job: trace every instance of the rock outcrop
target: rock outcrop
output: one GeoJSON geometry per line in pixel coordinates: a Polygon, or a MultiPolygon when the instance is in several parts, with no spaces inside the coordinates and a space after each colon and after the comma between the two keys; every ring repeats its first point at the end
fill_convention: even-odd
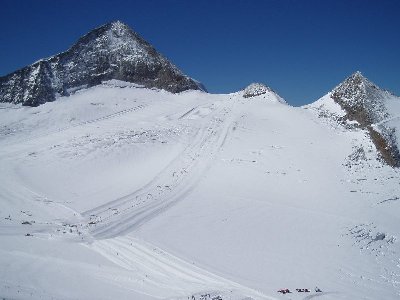
{"type": "Polygon", "coordinates": [[[362,75],[360,72],[355,72],[331,92],[331,97],[335,102],[339,104],[346,113],[345,118],[351,121],[357,121],[360,127],[368,130],[371,138],[384,161],[389,165],[395,167],[400,167],[400,154],[395,132],[396,129],[386,125],[384,121],[390,119],[391,115],[387,107],[387,101],[400,101],[400,99],[389,92],[381,89],[362,75]]]}

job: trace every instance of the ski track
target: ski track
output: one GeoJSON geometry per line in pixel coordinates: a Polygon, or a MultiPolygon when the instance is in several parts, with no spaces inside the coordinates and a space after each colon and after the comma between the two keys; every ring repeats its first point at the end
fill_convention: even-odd
{"type": "Polygon", "coordinates": [[[220,108],[206,116],[209,122],[199,130],[193,142],[174,160],[150,182],[146,186],[131,194],[109,202],[105,204],[87,211],[82,214],[87,218],[87,226],[88,230],[93,237],[97,239],[105,239],[119,236],[128,233],[146,221],[152,218],[168,208],[180,199],[184,198],[195,186],[209,166],[210,162],[223,144],[231,127],[232,119],[231,113],[233,108],[234,102],[231,100],[222,104],[220,108]]]}
{"type": "MultiPolygon", "coordinates": [[[[133,193],[91,209],[82,213],[83,221],[78,221],[80,228],[84,228],[88,235],[87,246],[118,266],[133,273],[132,282],[137,282],[133,290],[158,298],[179,299],[186,299],[187,296],[199,293],[215,292],[229,299],[273,299],[281,299],[280,295],[276,298],[217,275],[174,256],[144,241],[125,235],[166,210],[180,200],[184,199],[196,186],[206,172],[215,156],[224,145],[234,124],[234,111],[236,98],[228,100],[220,101],[215,108],[205,107],[211,111],[205,115],[198,116],[196,112],[199,105],[187,110],[177,119],[183,122],[193,114],[201,119],[201,124],[191,142],[175,159],[147,184],[133,193]]],[[[21,142],[26,142],[74,128],[122,116],[129,113],[144,109],[147,105],[139,105],[104,116],[33,136],[21,142]]],[[[306,295],[294,295],[306,300],[327,296],[336,293],[330,292],[319,293],[306,295]]],[[[13,235],[20,232],[13,226],[4,229],[4,235],[13,235]]],[[[114,275],[104,273],[98,276],[114,281],[120,280],[114,275]]],[[[55,225],[50,228],[43,226],[37,228],[37,232],[55,231],[55,225]]]]}
{"type": "MultiPolygon", "coordinates": [[[[97,118],[85,121],[82,121],[72,125],[60,128],[50,131],[35,135],[31,136],[28,138],[21,140],[17,142],[18,144],[23,143],[29,142],[37,139],[66,131],[70,129],[91,124],[110,119],[122,116],[129,113],[144,109],[147,105],[142,104],[126,109],[107,115],[97,118]]],[[[11,145],[15,143],[10,143],[12,144],[5,144],[7,145],[11,145]]]]}
{"type": "MultiPolygon", "coordinates": [[[[82,214],[87,223],[83,222],[89,232],[91,243],[87,244],[83,243],[115,264],[133,273],[135,280],[138,284],[133,290],[162,299],[167,295],[174,297],[185,297],[194,293],[209,291],[232,296],[236,299],[242,299],[249,295],[254,299],[277,299],[209,272],[194,265],[169,254],[162,250],[137,239],[121,236],[131,231],[144,222],[154,217],[191,192],[208,168],[212,160],[226,141],[233,119],[234,100],[220,102],[220,106],[202,118],[202,126],[198,131],[191,144],[149,183],[137,191],[131,194],[87,211],[82,214]]],[[[31,137],[32,140],[73,128],[121,116],[145,107],[141,105],[136,107],[84,122],[31,137]]],[[[194,107],[181,116],[180,121],[193,112],[199,107],[194,107]]],[[[112,275],[102,274],[103,278],[111,275],[110,280],[119,280],[112,275]]],[[[9,228],[14,235],[14,228],[9,228]]]]}
{"type": "Polygon", "coordinates": [[[147,294],[153,292],[152,296],[161,297],[165,298],[165,293],[170,293],[172,297],[187,296],[193,293],[212,291],[216,291],[224,293],[233,292],[242,299],[246,297],[251,297],[254,299],[276,299],[260,292],[243,286],[237,283],[218,276],[173,256],[154,246],[138,239],[126,237],[117,237],[112,239],[95,241],[89,247],[93,249],[117,265],[136,274],[135,278],[140,278],[142,281],[140,292],[147,294]],[[156,295],[153,293],[156,289],[160,293],[156,295]]]}
{"type": "Polygon", "coordinates": [[[309,295],[307,297],[303,298],[303,300],[307,300],[317,298],[322,297],[326,295],[337,294],[333,292],[323,292],[321,293],[309,295]]]}

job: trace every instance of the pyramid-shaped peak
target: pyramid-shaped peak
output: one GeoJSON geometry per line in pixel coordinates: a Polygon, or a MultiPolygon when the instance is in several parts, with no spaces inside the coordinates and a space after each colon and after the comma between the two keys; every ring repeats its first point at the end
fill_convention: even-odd
{"type": "Polygon", "coordinates": [[[126,24],[118,20],[104,24],[90,31],[79,39],[75,45],[91,43],[95,43],[99,44],[96,48],[101,48],[106,46],[107,42],[112,41],[119,43],[118,41],[123,41],[126,43],[133,43],[138,42],[145,45],[150,46],[148,43],[135,32],[126,24]]]}
{"type": "Polygon", "coordinates": [[[118,20],[116,21],[110,22],[96,28],[88,32],[87,34],[80,38],[78,42],[89,42],[97,39],[101,41],[105,39],[111,38],[135,40],[139,39],[141,40],[143,39],[126,24],[118,20]]]}
{"type": "Polygon", "coordinates": [[[119,20],[115,20],[117,21],[113,21],[109,23],[113,28],[129,28],[129,26],[121,21],[119,20]]]}
{"type": "Polygon", "coordinates": [[[366,78],[363,76],[361,71],[357,71],[353,73],[350,77],[362,79],[366,78]]]}
{"type": "Polygon", "coordinates": [[[345,80],[345,83],[349,83],[353,85],[362,85],[360,84],[375,85],[364,76],[363,75],[360,71],[357,71],[355,72],[345,80]]]}
{"type": "Polygon", "coordinates": [[[369,94],[373,92],[380,91],[385,92],[379,88],[379,87],[362,75],[361,71],[357,71],[354,73],[333,89],[332,94],[335,95],[340,95],[341,98],[351,99],[362,98],[369,94]]]}
{"type": "Polygon", "coordinates": [[[361,72],[357,71],[340,84],[330,93],[330,97],[339,105],[345,113],[344,118],[351,121],[357,121],[360,127],[368,130],[372,140],[384,160],[389,166],[400,167],[400,153],[395,141],[392,130],[385,127],[380,127],[378,131],[374,128],[374,124],[378,124],[390,118],[390,112],[387,108],[386,104],[388,100],[393,99],[393,95],[387,91],[381,89],[362,75],[361,72]]]}
{"type": "Polygon", "coordinates": [[[163,89],[173,93],[189,90],[206,90],[201,84],[187,76],[163,56],[155,48],[136,33],[127,25],[120,21],[114,21],[95,28],[83,36],[70,48],[66,51],[26,67],[0,78],[0,102],[20,103],[24,105],[35,106],[54,100],[61,95],[66,96],[70,95],[70,91],[75,91],[81,88],[88,88],[109,80],[118,80],[135,83],[146,87],[163,89]]]}
{"type": "Polygon", "coordinates": [[[381,89],[376,85],[361,74],[361,72],[357,71],[347,78],[340,84],[332,90],[331,95],[332,99],[339,104],[346,111],[349,116],[350,120],[357,120],[362,125],[369,125],[381,121],[387,117],[385,105],[385,100],[392,95],[388,92],[381,89]]]}
{"type": "Polygon", "coordinates": [[[115,20],[117,21],[113,21],[102,26],[100,28],[102,27],[113,32],[114,33],[120,36],[121,36],[129,32],[133,32],[133,31],[128,25],[124,23],[119,20],[115,20]]]}

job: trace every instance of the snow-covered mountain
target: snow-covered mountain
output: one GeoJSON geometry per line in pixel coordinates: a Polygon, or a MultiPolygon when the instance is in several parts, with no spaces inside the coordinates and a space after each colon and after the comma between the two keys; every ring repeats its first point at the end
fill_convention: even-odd
{"type": "Polygon", "coordinates": [[[3,95],[23,100],[0,102],[0,299],[158,299],[181,300],[342,299],[398,299],[400,295],[400,170],[398,164],[400,121],[400,102],[398,97],[380,89],[357,72],[320,99],[305,107],[291,107],[274,90],[262,84],[251,84],[243,90],[229,94],[211,94],[202,92],[199,84],[182,74],[123,24],[117,22],[100,27],[84,37],[68,51],[19,71],[2,80],[3,95]]]}
{"type": "Polygon", "coordinates": [[[140,84],[146,87],[154,87],[164,89],[175,93],[192,89],[205,90],[201,84],[185,75],[175,66],[155,50],[152,46],[126,25],[119,21],[115,21],[93,30],[78,40],[69,50],[49,58],[41,60],[6,76],[0,78],[0,102],[4,102],[35,106],[54,100],[60,96],[65,96],[78,89],[97,85],[104,81],[113,79],[140,84]]]}

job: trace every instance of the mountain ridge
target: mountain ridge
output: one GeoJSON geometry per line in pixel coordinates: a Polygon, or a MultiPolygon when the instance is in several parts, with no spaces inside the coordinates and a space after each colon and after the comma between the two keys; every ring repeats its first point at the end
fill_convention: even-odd
{"type": "MultiPolygon", "coordinates": [[[[149,43],[127,25],[119,21],[114,21],[95,28],[81,37],[67,50],[56,55],[38,61],[32,64],[0,78],[0,102],[4,102],[29,106],[37,106],[47,102],[55,101],[59,96],[68,96],[77,90],[98,85],[109,80],[119,80],[138,84],[148,88],[157,88],[166,90],[173,93],[177,93],[188,90],[205,90],[203,85],[185,75],[174,65],[163,56],[149,43]]],[[[360,71],[356,71],[333,89],[329,94],[332,100],[340,106],[346,114],[340,118],[344,121],[357,122],[359,128],[367,130],[370,137],[385,162],[392,167],[400,167],[400,153],[398,143],[398,130],[385,122],[392,116],[386,104],[390,99],[400,99],[387,91],[383,90],[363,76],[360,71]]],[[[259,96],[268,93],[272,93],[278,102],[287,104],[285,100],[269,87],[260,83],[254,83],[243,89],[243,98],[249,98],[259,96]]]]}

